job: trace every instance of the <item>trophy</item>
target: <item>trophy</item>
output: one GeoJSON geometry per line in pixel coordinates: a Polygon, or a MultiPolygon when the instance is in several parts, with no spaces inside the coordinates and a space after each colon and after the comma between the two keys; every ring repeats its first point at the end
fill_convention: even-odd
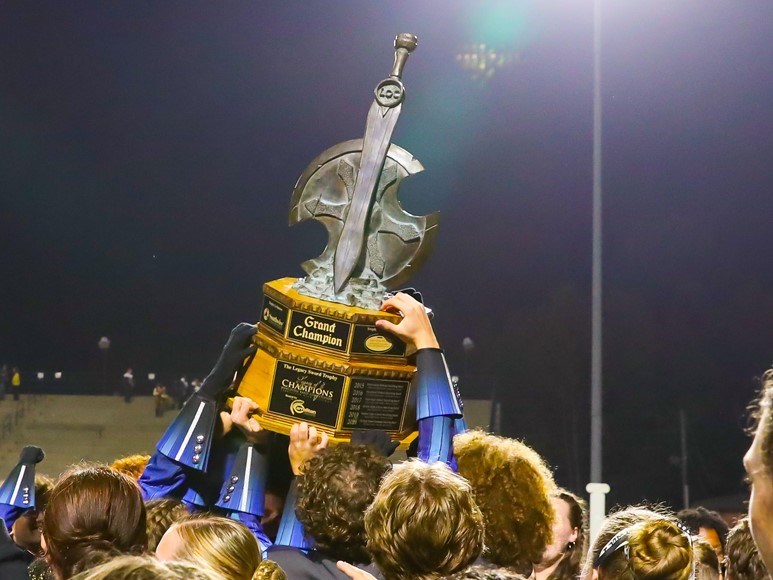
{"type": "Polygon", "coordinates": [[[421,163],[405,150],[390,142],[406,94],[400,77],[409,55],[418,45],[415,34],[397,35],[392,73],[375,87],[375,100],[368,113],[364,138],[347,141],[329,148],[314,159],[298,179],[292,194],[289,225],[315,218],[327,227],[328,243],[322,255],[303,263],[304,279],[284,278],[266,283],[256,342],[259,348],[240,381],[237,392],[254,400],[260,406],[262,427],[287,434],[294,423],[304,421],[327,433],[333,442],[349,442],[353,429],[382,429],[405,448],[416,436],[415,403],[410,384],[416,369],[410,362],[406,347],[397,337],[377,330],[375,320],[386,319],[398,324],[401,316],[378,310],[387,292],[401,287],[428,256],[437,233],[438,213],[418,217],[403,211],[397,197],[400,181],[423,170],[421,163]]]}

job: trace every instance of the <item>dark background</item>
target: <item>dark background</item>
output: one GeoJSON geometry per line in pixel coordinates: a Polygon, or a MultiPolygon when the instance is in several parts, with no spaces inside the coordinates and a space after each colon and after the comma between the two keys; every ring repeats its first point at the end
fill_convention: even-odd
{"type": "MultiPolygon", "coordinates": [[[[443,212],[436,252],[413,281],[437,313],[436,327],[467,398],[489,397],[494,389],[502,407],[502,432],[527,439],[556,468],[557,481],[580,491],[588,479],[590,328],[592,105],[592,1],[525,0],[384,2],[298,1],[2,2],[0,10],[0,359],[27,371],[99,372],[99,337],[110,336],[109,369],[114,384],[129,364],[137,372],[206,372],[234,323],[258,318],[262,282],[300,273],[299,263],[322,252],[326,239],[319,224],[287,228],[288,203],[295,179],[315,156],[338,141],[361,137],[374,86],[390,71],[394,34],[414,31],[421,41],[404,72],[408,96],[393,140],[419,158],[427,170],[403,183],[400,198],[411,213],[443,212]],[[456,56],[479,42],[513,58],[487,80],[475,79],[456,56]],[[477,347],[466,356],[460,345],[467,335],[477,347]]],[[[772,362],[773,273],[767,251],[773,244],[773,79],[773,4],[761,1],[609,1],[603,14],[605,479],[613,486],[611,501],[680,500],[679,469],[669,459],[679,453],[678,409],[688,413],[691,489],[695,499],[741,491],[744,408],[755,392],[755,378],[772,362]]]]}

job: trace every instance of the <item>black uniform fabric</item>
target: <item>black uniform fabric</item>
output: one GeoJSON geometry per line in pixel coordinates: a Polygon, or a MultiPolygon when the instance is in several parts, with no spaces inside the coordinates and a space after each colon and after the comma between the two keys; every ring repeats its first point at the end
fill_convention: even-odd
{"type": "MultiPolygon", "coordinates": [[[[349,580],[348,576],[339,570],[336,565],[337,561],[326,557],[318,552],[310,551],[307,555],[297,549],[285,546],[275,545],[268,549],[268,559],[276,562],[284,571],[288,578],[295,580],[308,580],[325,579],[349,580]]],[[[354,565],[367,571],[379,579],[384,579],[382,575],[375,565],[355,564],[354,565]]]]}

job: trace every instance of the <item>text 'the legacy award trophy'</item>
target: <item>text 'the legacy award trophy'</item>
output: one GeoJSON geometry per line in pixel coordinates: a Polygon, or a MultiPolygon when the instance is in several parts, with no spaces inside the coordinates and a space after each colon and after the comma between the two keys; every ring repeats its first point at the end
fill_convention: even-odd
{"type": "Polygon", "coordinates": [[[395,40],[395,58],[391,75],[376,86],[374,101],[368,114],[364,138],[340,143],[321,153],[302,173],[293,191],[289,221],[291,225],[310,219],[321,221],[329,233],[328,245],[320,256],[302,264],[307,277],[278,279],[263,285],[264,297],[256,341],[259,349],[239,385],[238,392],[255,400],[263,411],[260,424],[271,430],[287,433],[294,422],[305,421],[328,433],[333,441],[349,441],[353,429],[382,429],[405,447],[415,435],[415,403],[411,394],[411,380],[416,370],[406,359],[406,347],[397,337],[376,330],[375,321],[380,318],[399,323],[400,316],[378,310],[387,291],[402,287],[411,274],[420,267],[432,247],[437,232],[438,214],[416,217],[402,210],[397,195],[401,180],[424,169],[410,153],[390,142],[406,93],[400,77],[409,55],[417,46],[416,35],[400,34],[395,40]]]}

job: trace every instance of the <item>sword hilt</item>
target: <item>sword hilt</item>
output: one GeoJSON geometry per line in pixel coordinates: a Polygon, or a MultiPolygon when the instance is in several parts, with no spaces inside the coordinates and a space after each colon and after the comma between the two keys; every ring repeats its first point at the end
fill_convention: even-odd
{"type": "Polygon", "coordinates": [[[410,53],[418,46],[418,39],[416,35],[409,33],[402,33],[396,36],[394,43],[395,49],[395,59],[391,75],[392,77],[401,78],[403,69],[410,53]]]}

